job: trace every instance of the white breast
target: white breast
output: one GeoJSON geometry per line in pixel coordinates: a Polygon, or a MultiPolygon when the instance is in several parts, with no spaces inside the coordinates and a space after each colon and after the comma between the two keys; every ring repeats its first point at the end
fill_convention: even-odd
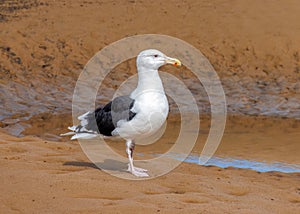
{"type": "Polygon", "coordinates": [[[145,136],[145,137],[154,133],[163,125],[167,117],[169,109],[167,98],[163,92],[153,91],[149,91],[139,95],[135,98],[135,102],[132,111],[136,113],[135,117],[131,121],[125,122],[121,122],[113,133],[118,133],[121,137],[129,139],[133,139],[137,136],[145,136]]]}

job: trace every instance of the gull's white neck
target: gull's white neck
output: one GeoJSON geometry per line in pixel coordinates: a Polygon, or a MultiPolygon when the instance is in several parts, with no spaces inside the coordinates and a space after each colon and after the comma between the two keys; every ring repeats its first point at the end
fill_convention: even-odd
{"type": "Polygon", "coordinates": [[[152,69],[146,69],[140,66],[138,66],[138,84],[136,89],[132,92],[131,97],[134,97],[141,93],[142,93],[148,90],[155,92],[165,94],[162,82],[158,73],[158,70],[152,69]]]}

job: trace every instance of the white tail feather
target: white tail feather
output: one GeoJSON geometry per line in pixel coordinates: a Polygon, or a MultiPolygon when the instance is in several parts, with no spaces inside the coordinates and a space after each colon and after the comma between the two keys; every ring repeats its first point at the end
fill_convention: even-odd
{"type": "Polygon", "coordinates": [[[76,130],[76,126],[71,126],[73,127],[68,127],[68,129],[74,132],[76,130]]]}
{"type": "Polygon", "coordinates": [[[78,117],[79,120],[81,120],[85,119],[85,115],[86,116],[91,112],[86,112],[86,113],[79,116],[78,117]]]}
{"type": "Polygon", "coordinates": [[[88,120],[86,118],[87,115],[91,113],[90,112],[86,112],[85,114],[79,116],[78,118],[80,121],[81,126],[85,127],[88,123],[88,120]]]}
{"type": "Polygon", "coordinates": [[[85,117],[91,112],[87,112],[84,114],[79,116],[78,118],[80,121],[80,126],[72,126],[67,128],[73,132],[68,132],[60,135],[60,136],[64,136],[73,135],[71,138],[71,140],[78,139],[90,139],[95,137],[99,134],[97,132],[90,130],[86,129],[86,127],[84,126],[88,125],[88,119],[85,117]]]}

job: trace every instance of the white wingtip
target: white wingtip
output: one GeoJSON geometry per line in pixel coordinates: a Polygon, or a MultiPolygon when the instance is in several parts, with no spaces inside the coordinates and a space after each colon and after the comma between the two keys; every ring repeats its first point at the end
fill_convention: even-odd
{"type": "Polygon", "coordinates": [[[97,134],[87,133],[79,133],[75,134],[75,135],[71,137],[71,140],[78,139],[91,139],[97,136],[97,134]]]}
{"type": "Polygon", "coordinates": [[[60,134],[60,136],[65,136],[74,135],[76,133],[74,132],[66,132],[68,133],[60,134]]]}

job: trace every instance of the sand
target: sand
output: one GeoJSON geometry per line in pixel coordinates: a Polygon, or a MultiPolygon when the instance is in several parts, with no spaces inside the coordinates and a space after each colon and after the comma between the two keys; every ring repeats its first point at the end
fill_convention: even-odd
{"type": "MultiPolygon", "coordinates": [[[[230,168],[206,167],[195,164],[183,163],[174,170],[160,177],[148,180],[134,181],[114,177],[99,169],[87,158],[77,141],[50,141],[32,136],[17,138],[1,132],[0,148],[1,184],[1,213],[142,213],[270,213],[298,213],[300,208],[300,188],[299,184],[300,174],[295,172],[290,174],[275,172],[261,173],[251,170],[230,168]]],[[[273,119],[245,117],[239,117],[239,125],[235,124],[237,118],[230,119],[222,142],[217,152],[218,155],[254,160],[275,161],[281,161],[287,163],[299,163],[299,122],[291,119],[273,119]],[[277,139],[269,136],[271,133],[280,136],[285,136],[285,141],[282,137],[277,139]],[[280,120],[282,126],[270,126],[280,120]],[[265,132],[270,134],[264,134],[261,129],[262,124],[265,128],[265,132]],[[294,127],[284,130],[282,127],[294,127]]],[[[145,154],[160,153],[168,150],[170,140],[174,136],[168,130],[158,143],[145,148],[137,146],[136,150],[145,154]]],[[[193,152],[199,151],[206,136],[206,128],[201,128],[200,133],[200,138],[197,142],[193,152]]],[[[120,154],[125,156],[125,146],[123,141],[111,143],[111,146],[120,154]]],[[[173,129],[179,125],[174,118],[168,124],[173,129]]]]}
{"type": "MultiPolygon", "coordinates": [[[[180,38],[196,47],[208,58],[220,77],[225,90],[229,114],[224,136],[216,156],[271,162],[277,161],[293,164],[300,164],[299,131],[300,94],[299,71],[300,24],[299,1],[263,1],[258,0],[232,1],[223,0],[201,1],[103,1],[63,0],[59,1],[31,0],[18,1],[4,0],[0,2],[0,181],[0,213],[191,213],[300,213],[300,173],[285,174],[277,172],[259,173],[253,170],[230,168],[206,167],[195,164],[183,163],[170,173],[154,179],[137,181],[125,180],[114,177],[97,168],[86,156],[78,143],[58,136],[71,122],[71,105],[74,86],[83,67],[96,52],[112,42],[127,36],[148,33],[164,34],[180,38]]],[[[162,139],[148,147],[137,146],[138,152],[153,154],[167,151],[172,145],[179,122],[176,116],[176,107],[172,107],[166,132],[162,139]]],[[[101,102],[107,101],[121,82],[135,73],[134,60],[129,61],[115,69],[104,85],[110,88],[101,92],[101,102]]],[[[183,80],[196,97],[198,104],[205,111],[208,100],[200,84],[193,80],[193,75],[183,66],[180,71],[170,70],[172,74],[183,80]]],[[[201,116],[201,127],[198,140],[193,151],[196,155],[200,153],[208,133],[209,123],[204,111],[201,116]]],[[[116,152],[125,156],[123,143],[108,142],[116,152]]]]}
{"type": "Polygon", "coordinates": [[[142,213],[264,213],[295,213],[299,212],[300,195],[299,174],[287,174],[275,172],[265,173],[259,173],[251,170],[230,168],[224,169],[213,167],[205,167],[194,164],[183,163],[173,171],[161,177],[145,181],[138,181],[126,180],[114,177],[100,170],[88,160],[77,142],[62,142],[46,141],[36,137],[17,138],[1,133],[0,149],[1,155],[0,163],[1,169],[1,198],[1,213],[142,213]]]}

